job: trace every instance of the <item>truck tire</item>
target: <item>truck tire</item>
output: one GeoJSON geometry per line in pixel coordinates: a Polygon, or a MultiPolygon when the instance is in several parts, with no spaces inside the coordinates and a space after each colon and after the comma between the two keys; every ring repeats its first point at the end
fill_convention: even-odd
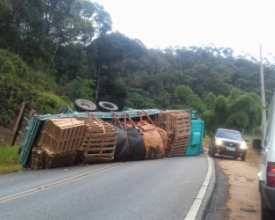
{"type": "Polygon", "coordinates": [[[107,112],[112,111],[116,111],[118,110],[118,106],[110,102],[102,101],[101,100],[98,104],[98,109],[101,111],[107,112]]]}
{"type": "Polygon", "coordinates": [[[84,99],[77,99],[76,101],[75,99],[74,107],[76,111],[80,112],[84,112],[89,111],[87,112],[96,111],[97,108],[95,104],[92,102],[88,100],[84,99]]]}

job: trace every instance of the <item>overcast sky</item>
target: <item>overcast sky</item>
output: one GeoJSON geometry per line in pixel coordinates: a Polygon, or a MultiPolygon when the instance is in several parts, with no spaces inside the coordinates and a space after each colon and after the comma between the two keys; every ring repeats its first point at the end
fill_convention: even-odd
{"type": "Polygon", "coordinates": [[[104,7],[106,11],[110,14],[113,22],[113,31],[118,31],[130,38],[136,38],[142,41],[147,48],[165,48],[171,46],[177,46],[181,47],[186,46],[206,46],[213,43],[216,47],[231,47],[237,55],[243,51],[249,53],[259,60],[259,49],[261,43],[263,50],[263,56],[267,57],[268,52],[275,56],[275,0],[93,0],[104,7]]]}

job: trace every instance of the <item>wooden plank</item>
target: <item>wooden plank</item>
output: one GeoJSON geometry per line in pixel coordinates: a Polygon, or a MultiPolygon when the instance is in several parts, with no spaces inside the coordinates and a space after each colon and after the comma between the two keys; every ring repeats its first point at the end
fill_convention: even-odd
{"type": "Polygon", "coordinates": [[[21,129],[22,124],[24,116],[26,110],[27,104],[26,102],[23,102],[18,116],[11,136],[10,146],[13,146],[15,142],[20,129],[21,129]]]}

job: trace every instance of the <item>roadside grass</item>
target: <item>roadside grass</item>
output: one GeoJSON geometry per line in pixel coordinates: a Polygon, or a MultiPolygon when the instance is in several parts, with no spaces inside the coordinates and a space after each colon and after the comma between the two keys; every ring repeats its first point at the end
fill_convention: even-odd
{"type": "Polygon", "coordinates": [[[257,134],[253,135],[245,134],[244,137],[244,139],[250,141],[248,142],[252,144],[253,143],[253,139],[262,139],[262,138],[261,134],[257,134]]]}
{"type": "Polygon", "coordinates": [[[246,140],[250,141],[248,143],[247,159],[247,163],[248,162],[253,166],[259,167],[257,166],[259,166],[260,158],[260,151],[258,151],[255,149],[253,149],[252,144],[254,139],[262,139],[262,138],[261,134],[250,135],[246,134],[248,135],[244,135],[245,140],[246,140]]]}
{"type": "Polygon", "coordinates": [[[0,143],[0,174],[4,174],[18,171],[22,170],[22,166],[19,163],[19,157],[18,153],[19,147],[18,145],[12,146],[12,147],[6,144],[0,143]]]}
{"type": "Polygon", "coordinates": [[[249,162],[252,166],[256,166],[257,167],[259,166],[260,158],[260,152],[252,148],[252,147],[249,143],[248,148],[246,159],[248,163],[249,162]]]}

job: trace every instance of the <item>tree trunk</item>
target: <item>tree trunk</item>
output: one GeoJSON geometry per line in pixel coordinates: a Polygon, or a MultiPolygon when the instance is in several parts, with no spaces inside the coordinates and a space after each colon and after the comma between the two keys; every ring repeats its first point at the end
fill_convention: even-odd
{"type": "Polygon", "coordinates": [[[56,48],[52,57],[49,65],[46,71],[46,75],[48,72],[48,71],[52,64],[55,57],[56,53],[58,49],[61,44],[62,39],[61,38],[59,43],[58,41],[58,45],[57,43],[56,48]]]}
{"type": "Polygon", "coordinates": [[[97,102],[98,99],[99,88],[100,80],[100,66],[98,69],[98,75],[97,84],[96,93],[96,97],[95,98],[97,102]]]}

